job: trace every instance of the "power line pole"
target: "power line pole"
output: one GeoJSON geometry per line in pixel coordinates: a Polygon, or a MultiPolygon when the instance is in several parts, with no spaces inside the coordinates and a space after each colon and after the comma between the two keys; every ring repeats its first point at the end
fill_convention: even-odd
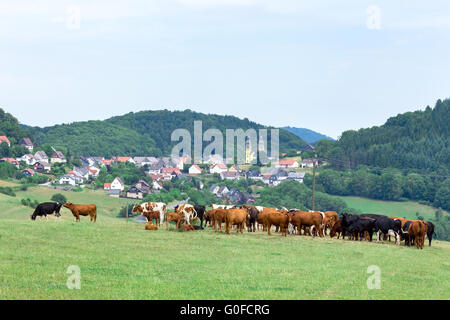
{"type": "Polygon", "coordinates": [[[316,163],[314,158],[313,160],[313,177],[312,194],[312,210],[315,211],[315,196],[314,198],[315,190],[315,181],[316,167],[316,163]]]}

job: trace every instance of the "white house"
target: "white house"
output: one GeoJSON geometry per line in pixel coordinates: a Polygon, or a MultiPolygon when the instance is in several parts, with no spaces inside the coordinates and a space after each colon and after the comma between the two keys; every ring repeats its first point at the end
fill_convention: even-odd
{"type": "Polygon", "coordinates": [[[123,191],[124,189],[124,185],[120,178],[118,177],[116,177],[111,184],[111,190],[119,190],[123,191]]]}
{"type": "Polygon", "coordinates": [[[217,173],[219,174],[223,172],[227,172],[228,170],[227,166],[225,164],[221,163],[213,165],[210,166],[210,173],[212,174],[217,173]]]}
{"type": "Polygon", "coordinates": [[[317,168],[318,164],[318,160],[316,159],[303,159],[301,165],[302,168],[313,168],[315,165],[317,168]]]}
{"type": "Polygon", "coordinates": [[[23,161],[28,165],[32,166],[33,165],[37,162],[36,158],[31,154],[26,154],[16,160],[21,161],[23,161]]]}
{"type": "Polygon", "coordinates": [[[196,164],[192,165],[189,169],[189,175],[198,175],[202,173],[202,169],[196,164]]]}
{"type": "Polygon", "coordinates": [[[64,184],[69,185],[75,186],[77,183],[81,183],[82,181],[82,179],[73,175],[69,174],[67,174],[59,178],[59,184],[64,185],[64,184]]]}
{"type": "Polygon", "coordinates": [[[21,140],[19,144],[26,147],[30,152],[32,152],[34,147],[34,146],[30,139],[28,138],[25,138],[21,139],[21,140]]]}
{"type": "Polygon", "coordinates": [[[299,168],[300,166],[299,162],[297,160],[293,159],[291,160],[281,160],[276,163],[276,167],[283,168],[299,168]]]}
{"type": "Polygon", "coordinates": [[[37,151],[34,155],[35,159],[40,162],[44,161],[44,162],[48,163],[49,161],[49,159],[47,155],[44,151],[37,151]]]}
{"type": "Polygon", "coordinates": [[[62,152],[58,151],[56,151],[52,154],[51,159],[51,163],[66,163],[67,161],[65,157],[62,152]]]}

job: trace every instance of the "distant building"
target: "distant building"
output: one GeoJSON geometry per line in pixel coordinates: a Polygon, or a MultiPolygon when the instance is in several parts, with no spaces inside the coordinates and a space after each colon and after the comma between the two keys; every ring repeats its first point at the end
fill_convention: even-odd
{"type": "Polygon", "coordinates": [[[189,175],[198,175],[202,173],[202,169],[196,164],[192,165],[189,169],[189,175]]]}
{"type": "Polygon", "coordinates": [[[18,161],[22,161],[26,163],[26,164],[30,166],[34,165],[37,161],[37,159],[31,154],[26,154],[21,157],[22,158],[17,159],[18,161]]]}
{"type": "Polygon", "coordinates": [[[127,190],[126,197],[129,198],[138,199],[142,200],[143,199],[145,195],[145,191],[140,188],[136,185],[134,185],[127,190]]]}
{"type": "Polygon", "coordinates": [[[224,180],[224,179],[233,180],[239,180],[240,178],[240,174],[237,172],[233,172],[225,171],[227,172],[222,172],[219,174],[221,179],[224,180]]]}
{"type": "Polygon", "coordinates": [[[49,159],[47,155],[44,151],[37,151],[34,155],[35,159],[40,162],[43,161],[47,163],[49,162],[49,159]]]}
{"type": "Polygon", "coordinates": [[[21,171],[22,176],[26,177],[33,176],[35,173],[33,169],[30,169],[28,168],[21,171]]]}
{"type": "Polygon", "coordinates": [[[56,151],[52,154],[51,159],[51,163],[66,163],[67,161],[65,157],[62,152],[58,151],[56,151]]]}
{"type": "Polygon", "coordinates": [[[111,184],[111,190],[118,190],[123,191],[125,186],[121,179],[118,177],[116,177],[111,184]]]}
{"type": "Polygon", "coordinates": [[[276,163],[276,167],[283,168],[299,168],[300,166],[299,162],[297,160],[293,159],[291,160],[281,160],[276,163]]]}
{"type": "Polygon", "coordinates": [[[5,136],[0,136],[0,144],[2,143],[6,143],[8,146],[9,148],[11,145],[10,140],[5,136]]]}
{"type": "Polygon", "coordinates": [[[113,189],[109,190],[109,196],[116,198],[119,198],[121,193],[121,190],[116,189],[113,189]]]}
{"type": "Polygon", "coordinates": [[[222,163],[218,163],[220,164],[211,165],[210,168],[210,173],[212,174],[216,173],[220,174],[220,173],[228,171],[228,169],[226,165],[222,163]]]}
{"type": "Polygon", "coordinates": [[[302,168],[313,168],[315,165],[317,168],[318,164],[318,159],[310,159],[306,158],[308,159],[303,159],[301,165],[302,168]]]}
{"type": "Polygon", "coordinates": [[[26,147],[31,153],[33,150],[34,146],[30,139],[28,138],[24,138],[20,140],[19,144],[26,147]]]}
{"type": "Polygon", "coordinates": [[[39,173],[45,173],[50,172],[51,168],[50,164],[48,162],[42,161],[37,161],[33,166],[35,170],[39,173]]]}

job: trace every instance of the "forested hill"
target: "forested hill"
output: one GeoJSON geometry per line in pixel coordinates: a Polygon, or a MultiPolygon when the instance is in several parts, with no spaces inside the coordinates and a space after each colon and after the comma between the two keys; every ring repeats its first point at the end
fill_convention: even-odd
{"type": "Polygon", "coordinates": [[[285,129],[292,133],[293,133],[301,138],[308,143],[314,143],[318,141],[323,139],[330,140],[334,141],[334,139],[330,137],[314,131],[306,128],[299,128],[287,126],[282,128],[285,129]]]}
{"type": "Polygon", "coordinates": [[[449,174],[450,168],[450,99],[442,101],[438,100],[434,108],[427,107],[424,111],[407,112],[388,119],[384,125],[365,129],[345,131],[336,143],[330,147],[326,154],[334,167],[341,168],[355,168],[360,164],[384,168],[391,167],[408,170],[412,169],[444,174],[449,174]]]}
{"type": "Polygon", "coordinates": [[[22,138],[27,137],[27,131],[20,125],[18,121],[14,116],[9,113],[5,112],[1,107],[0,109],[0,136],[6,136],[10,140],[11,144],[15,144],[19,142],[22,138]]]}
{"type": "MultiPolygon", "coordinates": [[[[50,144],[57,148],[65,149],[70,148],[71,154],[78,154],[107,157],[121,155],[139,156],[150,155],[160,156],[170,154],[172,147],[178,142],[171,142],[171,133],[177,128],[189,129],[193,140],[193,126],[195,120],[202,120],[203,132],[210,128],[220,129],[225,134],[225,129],[241,129],[246,130],[250,128],[259,129],[265,127],[247,119],[242,119],[232,116],[224,116],[194,112],[190,110],[178,111],[158,110],[160,111],[144,111],[117,116],[103,121],[96,121],[78,122],[42,128],[34,127],[29,129],[36,144],[50,144]]],[[[287,152],[291,150],[298,150],[307,145],[302,139],[285,130],[280,129],[280,152],[287,152]]],[[[270,142],[270,130],[268,134],[270,142]]]]}

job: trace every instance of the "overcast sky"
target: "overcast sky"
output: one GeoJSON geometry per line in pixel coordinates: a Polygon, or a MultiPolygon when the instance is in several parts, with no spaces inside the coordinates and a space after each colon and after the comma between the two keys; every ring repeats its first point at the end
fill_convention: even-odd
{"type": "Polygon", "coordinates": [[[26,124],[44,126],[81,120],[103,119],[132,111],[164,109],[181,110],[188,108],[201,112],[233,115],[247,118],[266,125],[306,127],[337,138],[342,131],[383,124],[388,117],[407,111],[422,109],[440,99],[450,97],[450,1],[395,0],[383,1],[348,0],[335,1],[275,0],[83,0],[0,0],[0,106],[26,124]]]}

